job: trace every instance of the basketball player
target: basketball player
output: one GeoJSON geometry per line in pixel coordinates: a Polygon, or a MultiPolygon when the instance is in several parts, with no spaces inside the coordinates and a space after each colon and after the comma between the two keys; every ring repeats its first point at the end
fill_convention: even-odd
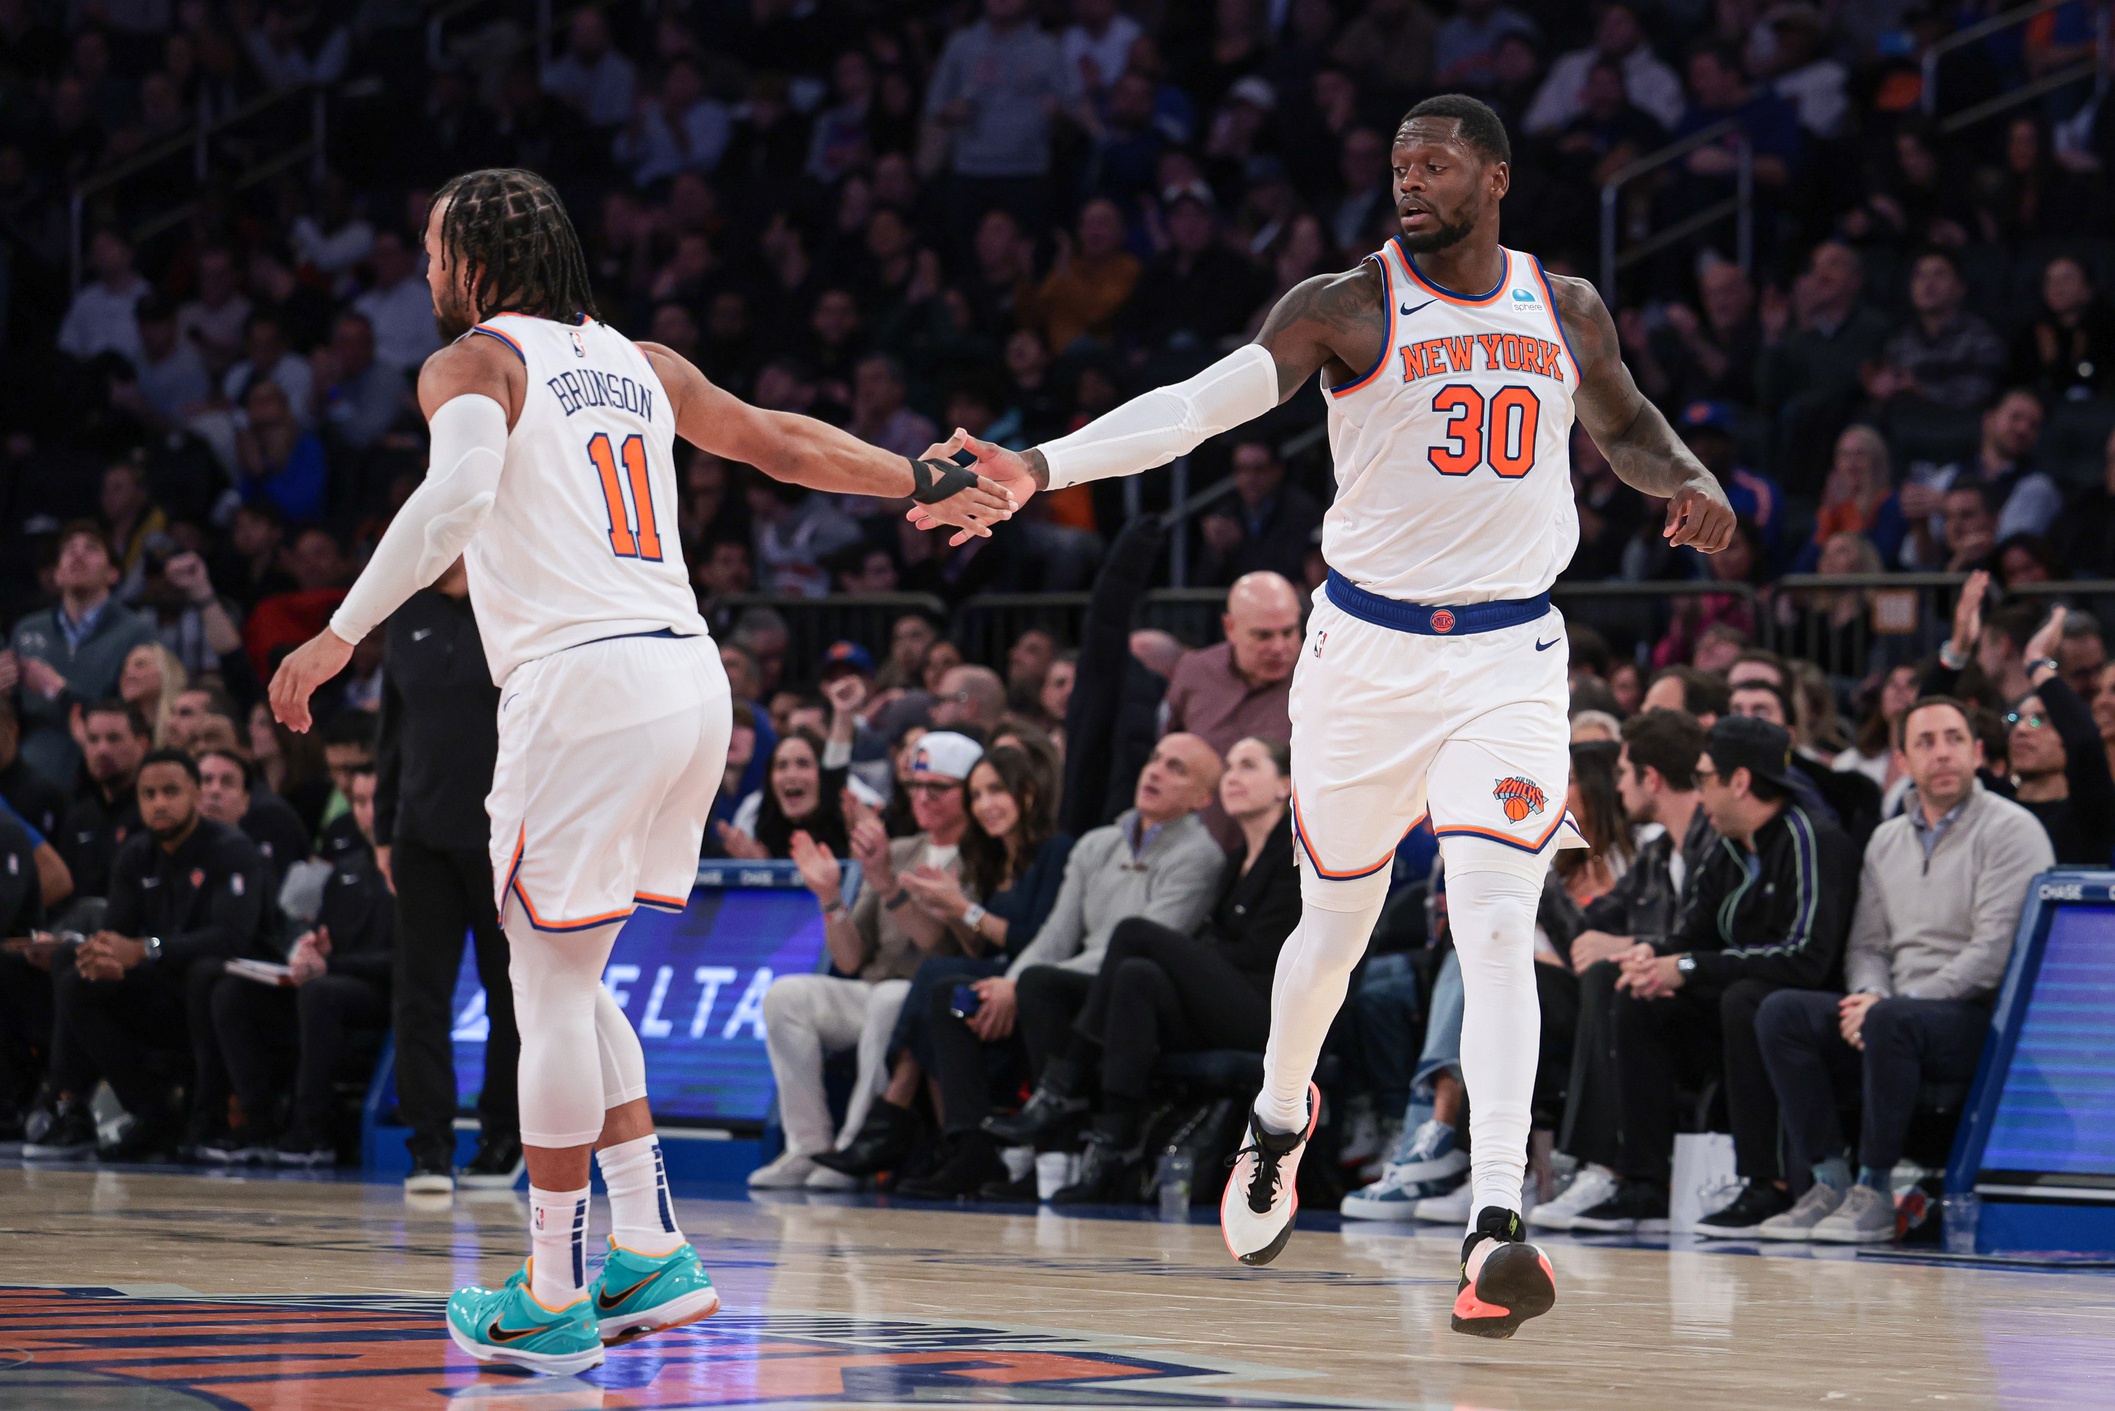
{"type": "Polygon", "coordinates": [[[618,932],[635,907],[683,908],[731,735],[730,690],[689,584],[676,533],[675,437],[811,489],[913,498],[966,541],[1009,513],[1008,493],[943,460],[908,462],[816,420],[751,408],[715,386],[668,348],[632,342],[597,319],[579,241],[552,187],[526,170],[483,170],[452,180],[436,194],[425,237],[434,307],[451,344],[426,360],[417,390],[432,431],[429,475],[398,513],[327,628],[288,657],[270,687],[275,716],[296,731],[310,726],[309,695],[345,667],[355,645],[461,554],[500,702],[498,763],[486,807],[519,1026],[521,1125],[530,1177],[531,1260],[500,1290],[461,1289],[447,1309],[451,1337],[470,1356],[567,1374],[600,1364],[606,1344],[710,1315],[719,1297],[676,1223],[648,1106],[640,1042],[599,981],[618,932]],[[585,1270],[591,1150],[609,1188],[612,1228],[608,1258],[591,1288],[585,1270]]]}
{"type": "Polygon", "coordinates": [[[1532,931],[1544,874],[1555,847],[1585,845],[1562,815],[1568,775],[1566,630],[1548,595],[1578,541],[1566,445],[1576,413],[1627,484],[1668,499],[1667,540],[1714,553],[1728,543],[1735,521],[1721,488],[1637,390],[1620,359],[1613,324],[1590,283],[1546,274],[1533,257],[1499,245],[1500,206],[1509,186],[1509,144],[1502,122],[1481,101],[1450,94],[1417,104],[1398,129],[1391,156],[1401,235],[1349,273],[1313,277],[1288,292],[1250,343],[1185,382],[1152,391],[1023,456],[969,440],[985,474],[1028,494],[1155,467],[1274,407],[1321,374],[1338,489],[1323,530],[1329,576],[1316,601],[1292,689],[1294,820],[1302,864],[1303,920],[1280,954],[1263,1090],[1221,1207],[1228,1250],[1250,1265],[1274,1259],[1291,1235],[1298,1161],[1318,1115],[1311,1071],[1383,904],[1396,842],[1429,813],[1445,859],[1452,927],[1467,992],[1461,1058],[1472,1111],[1472,1209],[1452,1327],[1501,1338],[1555,1302],[1549,1260],[1523,1240],[1520,1200],[1538,1036],[1532,931]]]}

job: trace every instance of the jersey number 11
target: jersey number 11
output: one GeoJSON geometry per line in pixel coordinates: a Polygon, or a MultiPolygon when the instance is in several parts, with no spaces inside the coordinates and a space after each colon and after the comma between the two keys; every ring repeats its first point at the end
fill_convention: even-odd
{"type": "Polygon", "coordinates": [[[634,433],[623,440],[619,454],[613,454],[610,435],[599,431],[588,441],[587,453],[598,473],[608,512],[610,542],[615,556],[659,562],[663,556],[648,479],[648,469],[643,436],[634,433]],[[636,506],[636,533],[633,516],[627,509],[624,484],[628,481],[632,503],[636,506]],[[620,477],[619,458],[624,468],[620,477]]]}

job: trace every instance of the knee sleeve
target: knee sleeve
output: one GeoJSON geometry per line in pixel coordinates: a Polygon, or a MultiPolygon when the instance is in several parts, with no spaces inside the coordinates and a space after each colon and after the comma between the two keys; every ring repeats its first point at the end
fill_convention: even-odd
{"type": "Polygon", "coordinates": [[[616,1033],[609,1033],[610,1049],[606,1052],[600,1010],[605,1003],[629,1040],[631,1057],[643,1088],[643,1062],[627,1022],[602,990],[601,975],[622,923],[569,933],[542,932],[532,927],[510,907],[507,931],[510,947],[509,977],[521,1040],[518,1075],[521,1134],[525,1144],[549,1149],[588,1145],[599,1137],[604,1121],[606,1073],[624,1077],[616,1033]]]}
{"type": "Polygon", "coordinates": [[[642,1047],[627,1017],[605,988],[598,983],[596,987],[595,1027],[599,1054],[603,1105],[605,1110],[646,1097],[647,1086],[642,1047]]]}
{"type": "Polygon", "coordinates": [[[1450,860],[1447,880],[1450,920],[1465,993],[1461,1035],[1461,1069],[1470,1104],[1473,1187],[1472,1215],[1491,1204],[1518,1211],[1539,1053],[1540,1011],[1533,956],[1533,932],[1542,883],[1540,873],[1531,881],[1516,866],[1498,870],[1461,870],[1450,860]]]}

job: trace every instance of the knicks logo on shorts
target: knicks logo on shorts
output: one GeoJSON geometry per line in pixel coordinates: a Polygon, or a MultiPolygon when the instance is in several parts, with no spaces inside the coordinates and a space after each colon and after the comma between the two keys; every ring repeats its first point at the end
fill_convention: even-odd
{"type": "Polygon", "coordinates": [[[1522,777],[1514,776],[1496,780],[1492,796],[1499,801],[1509,821],[1518,823],[1532,814],[1540,814],[1546,807],[1546,796],[1541,787],[1522,777]]]}

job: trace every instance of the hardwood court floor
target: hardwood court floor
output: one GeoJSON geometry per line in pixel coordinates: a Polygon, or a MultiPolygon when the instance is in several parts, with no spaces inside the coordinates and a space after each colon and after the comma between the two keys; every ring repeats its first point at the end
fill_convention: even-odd
{"type": "Polygon", "coordinates": [[[1303,1229],[1273,1267],[1249,1271],[1230,1262],[1214,1225],[908,1208],[838,1197],[680,1201],[680,1216],[723,1290],[724,1310],[710,1321],[619,1350],[587,1378],[555,1381],[478,1369],[446,1341],[439,1308],[456,1284],[501,1281],[520,1261],[520,1205],[509,1195],[412,1208],[395,1187],[339,1182],[0,1168],[0,1407],[10,1411],[154,1411],[206,1407],[282,1411],[635,1408],[1030,1402],[1045,1406],[1403,1406],[1461,1411],[1861,1407],[2115,1407],[2115,1276],[1950,1268],[1831,1257],[1549,1243],[1561,1282],[1558,1308],[1508,1343],[1484,1343],[1446,1331],[1458,1243],[1451,1232],[1303,1229]]]}

